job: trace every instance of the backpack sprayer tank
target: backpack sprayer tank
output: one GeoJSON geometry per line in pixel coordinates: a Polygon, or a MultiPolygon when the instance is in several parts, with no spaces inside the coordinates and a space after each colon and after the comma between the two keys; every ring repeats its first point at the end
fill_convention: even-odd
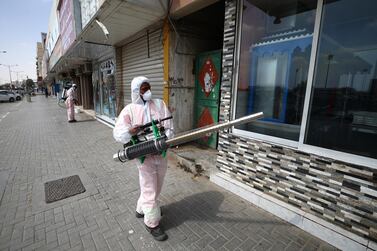
{"type": "Polygon", "coordinates": [[[165,151],[170,147],[176,146],[185,143],[198,139],[210,133],[219,131],[230,127],[247,123],[259,119],[263,117],[263,112],[259,112],[230,121],[207,126],[189,131],[179,135],[171,139],[167,139],[166,135],[149,140],[145,141],[129,146],[125,147],[125,148],[112,156],[114,160],[123,162],[152,154],[157,154],[161,153],[165,151]]]}

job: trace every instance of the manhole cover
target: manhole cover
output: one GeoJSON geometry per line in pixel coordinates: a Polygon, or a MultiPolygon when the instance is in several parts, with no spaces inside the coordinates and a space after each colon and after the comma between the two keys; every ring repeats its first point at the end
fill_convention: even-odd
{"type": "Polygon", "coordinates": [[[86,190],[81,181],[78,175],[73,175],[75,176],[72,176],[56,180],[47,182],[45,184],[45,197],[46,203],[49,203],[64,199],[75,195],[78,194],[85,192],[86,190]]]}

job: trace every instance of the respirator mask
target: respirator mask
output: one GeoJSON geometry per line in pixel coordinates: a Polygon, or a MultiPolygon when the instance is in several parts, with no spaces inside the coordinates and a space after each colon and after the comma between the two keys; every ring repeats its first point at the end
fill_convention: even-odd
{"type": "Polygon", "coordinates": [[[143,100],[146,101],[150,101],[152,98],[152,94],[150,90],[146,91],[142,96],[143,100]]]}

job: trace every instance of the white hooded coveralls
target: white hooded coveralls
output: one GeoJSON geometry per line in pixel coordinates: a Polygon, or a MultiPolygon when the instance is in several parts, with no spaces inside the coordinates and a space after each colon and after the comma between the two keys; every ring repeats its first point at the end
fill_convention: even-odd
{"type": "Polygon", "coordinates": [[[68,121],[71,121],[75,119],[74,114],[74,104],[77,99],[77,95],[76,91],[74,87],[70,87],[72,88],[69,88],[66,95],[67,95],[67,98],[65,102],[67,109],[67,113],[68,121]]]}
{"type": "MultiPolygon", "coordinates": [[[[136,211],[141,214],[144,214],[144,222],[148,227],[153,228],[159,225],[161,214],[160,208],[157,201],[162,188],[164,178],[166,173],[167,165],[167,160],[160,155],[150,155],[145,158],[143,164],[138,160],[137,160],[139,172],[140,192],[140,196],[137,203],[136,211]]],[[[165,118],[171,115],[163,100],[159,99],[153,99],[144,103],[140,96],[140,87],[142,83],[146,82],[150,83],[148,79],[144,77],[136,77],[131,81],[132,103],[127,105],[121,112],[117,119],[113,133],[115,140],[124,144],[128,143],[132,136],[128,129],[136,125],[144,125],[152,120],[165,118]]],[[[167,120],[162,122],[162,124],[165,128],[165,132],[168,138],[173,137],[173,125],[172,120],[167,120]]]]}

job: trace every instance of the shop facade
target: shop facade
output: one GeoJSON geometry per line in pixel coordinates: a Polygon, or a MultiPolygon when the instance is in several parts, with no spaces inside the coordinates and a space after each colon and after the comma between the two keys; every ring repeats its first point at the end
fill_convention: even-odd
{"type": "Polygon", "coordinates": [[[96,116],[100,119],[111,124],[115,124],[116,110],[116,94],[115,71],[116,71],[115,64],[115,56],[113,48],[109,47],[109,53],[98,59],[93,62],[93,66],[92,79],[93,90],[94,108],[96,116]]]}
{"type": "Polygon", "coordinates": [[[216,166],[220,172],[210,177],[214,182],[240,195],[266,210],[319,237],[341,249],[357,250],[366,248],[377,249],[377,129],[377,50],[376,3],[372,1],[340,0],[259,1],[255,0],[235,1],[226,1],[221,92],[220,120],[234,119],[255,112],[264,111],[264,118],[256,122],[232,128],[229,132],[219,134],[219,154],[216,166]]]}

